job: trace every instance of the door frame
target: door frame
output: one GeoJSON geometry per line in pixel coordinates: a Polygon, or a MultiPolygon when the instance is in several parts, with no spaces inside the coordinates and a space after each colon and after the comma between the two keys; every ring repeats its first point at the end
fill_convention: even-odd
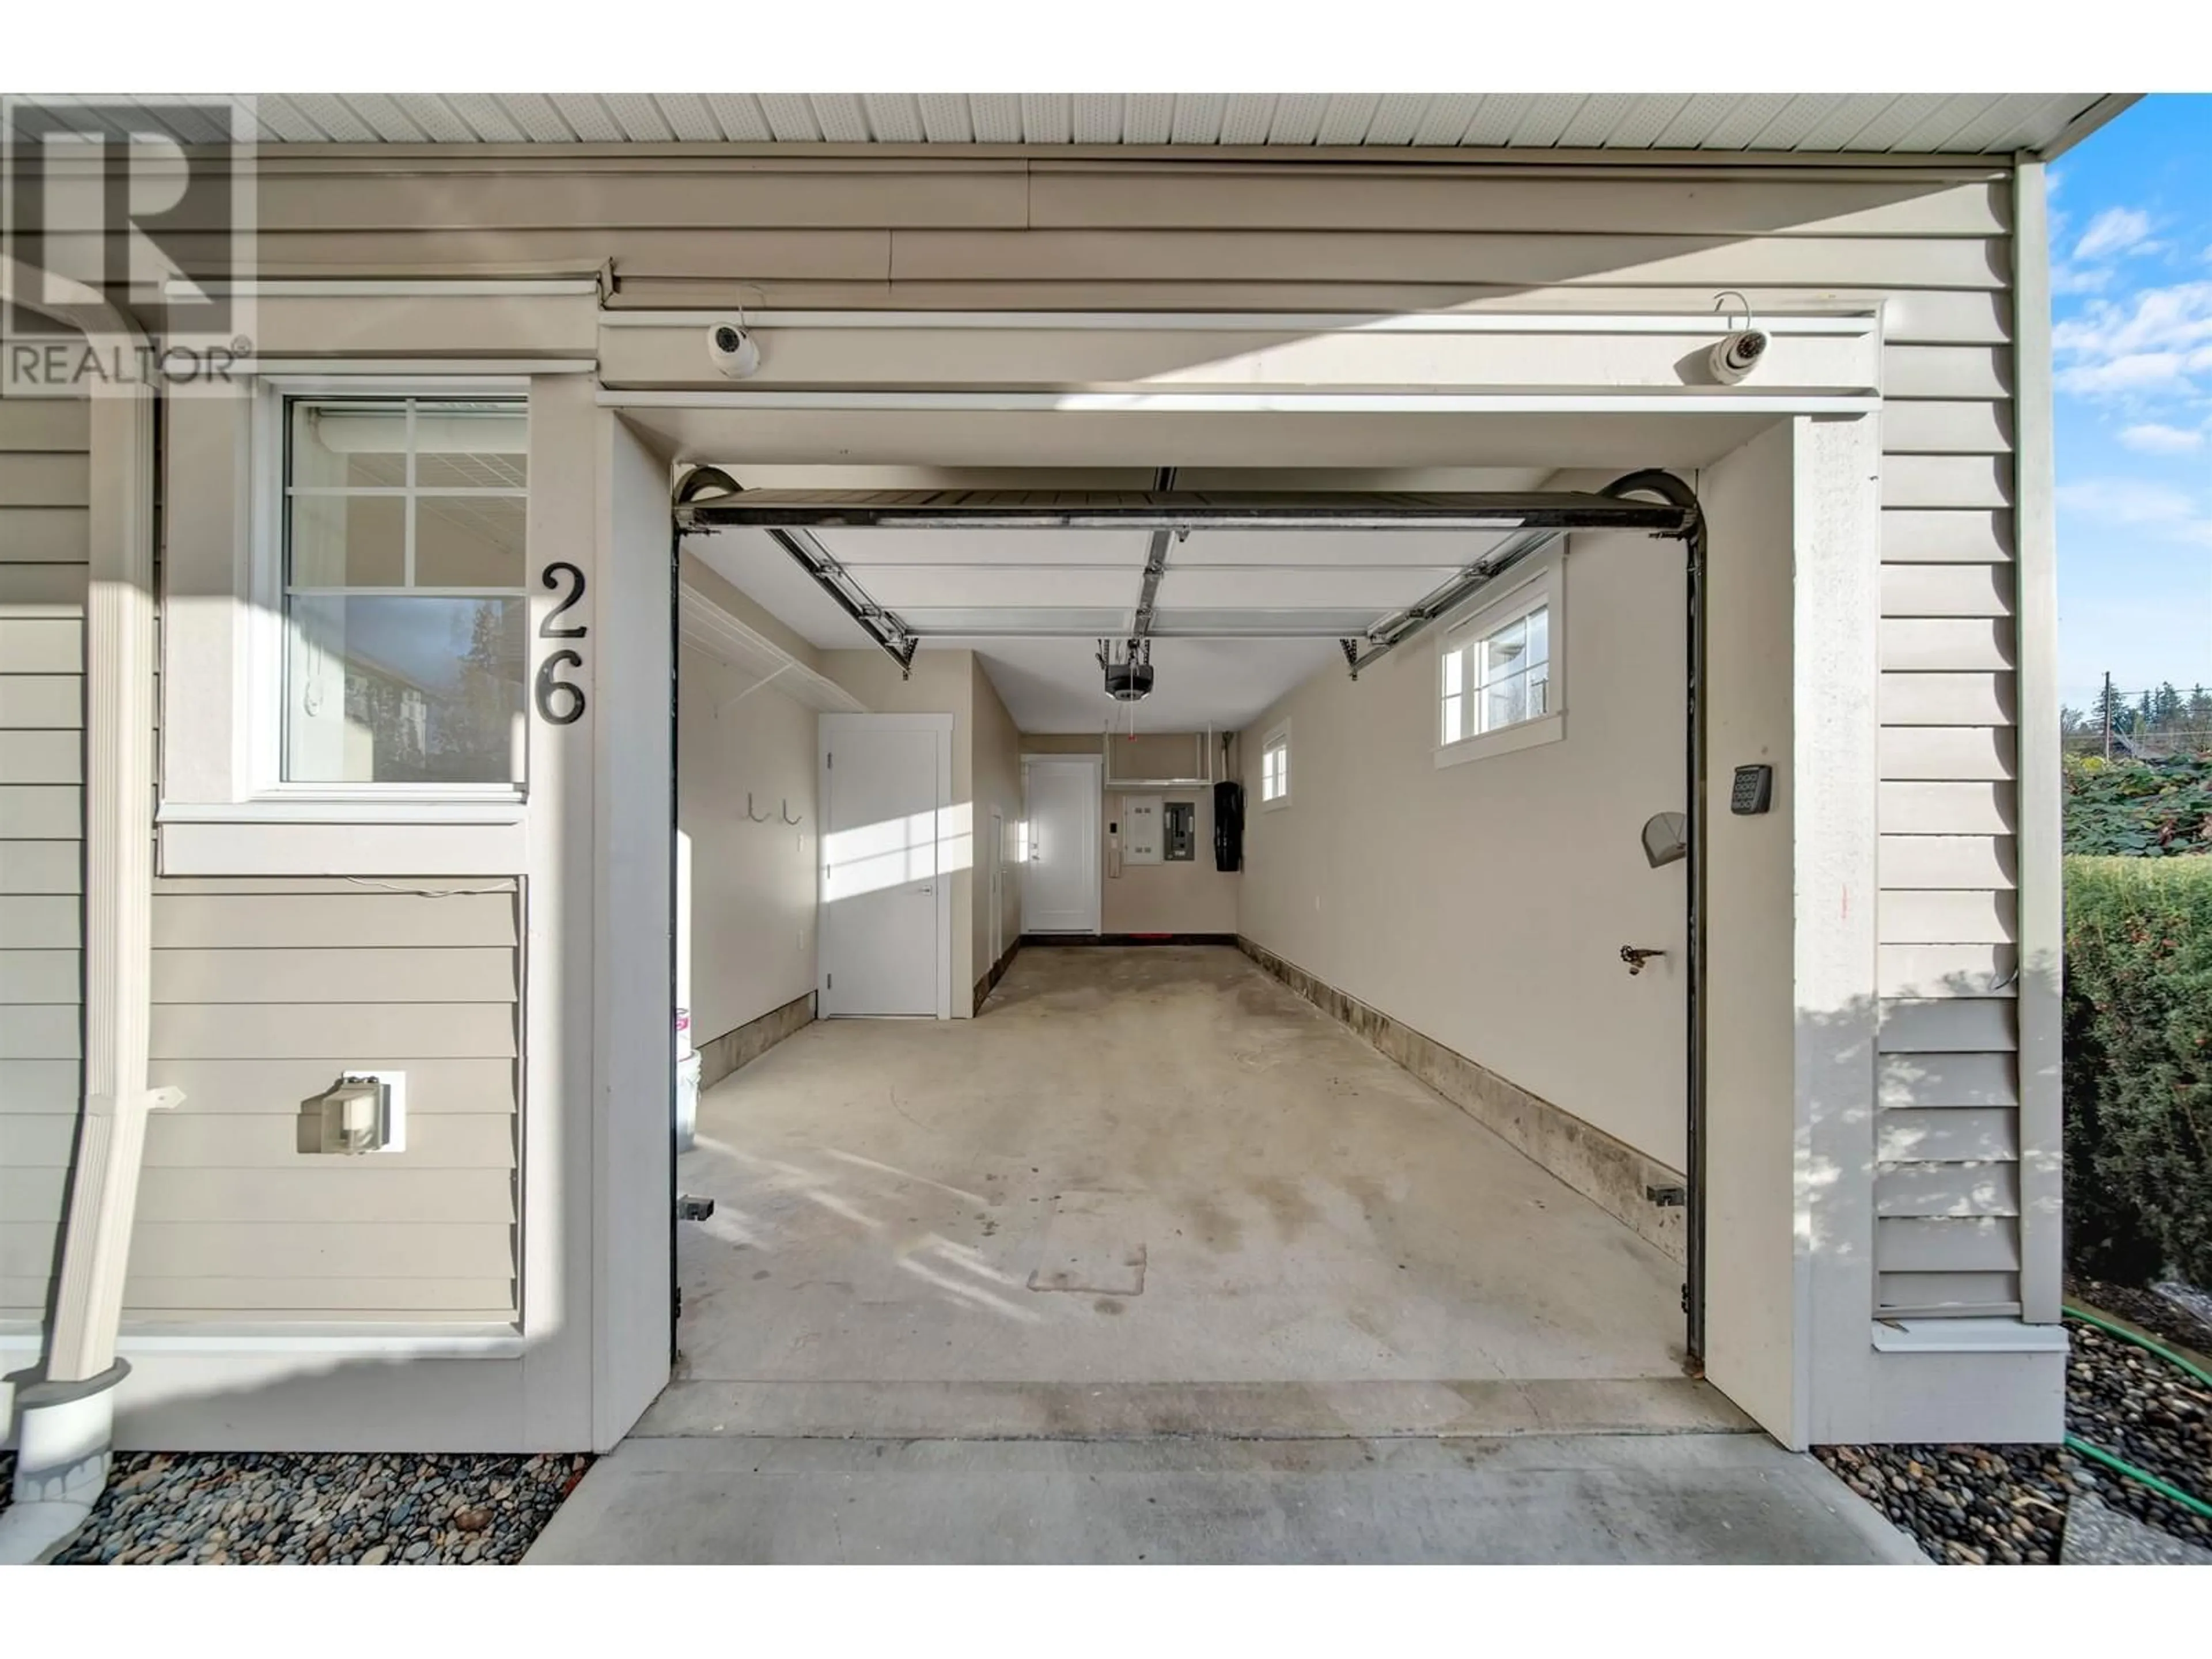
{"type": "Polygon", "coordinates": [[[1033,766],[1070,766],[1081,768],[1089,773],[1091,811],[1089,818],[1093,877],[1091,896],[1091,926],[1086,929],[1036,930],[1030,926],[1027,912],[1031,890],[1025,870],[1023,885],[1022,933],[1025,936],[1036,932],[1097,936],[1103,933],[1104,865],[1103,841],[1103,763],[1102,755],[1024,754],[1022,757],[1024,822],[1028,826],[1027,846],[1035,846],[1037,820],[1030,805],[1030,777],[1033,766]]]}
{"type": "Polygon", "coordinates": [[[994,804],[989,810],[989,833],[987,843],[991,954],[988,963],[980,964],[988,975],[1005,955],[1003,889],[1005,881],[1004,817],[1002,806],[994,804]]]}
{"type": "MultiPolygon", "coordinates": [[[[952,1018],[952,878],[961,872],[944,868],[943,848],[959,836],[959,826],[953,817],[951,750],[955,717],[950,714],[858,714],[823,712],[817,716],[817,799],[822,805],[820,823],[826,824],[833,793],[832,741],[838,733],[869,731],[927,732],[935,734],[935,811],[938,821],[939,866],[933,884],[935,910],[935,1018],[952,1018]]],[[[817,836],[817,914],[827,918],[830,902],[827,892],[830,834],[824,830],[817,836]]],[[[826,997],[834,965],[830,959],[830,929],[817,929],[817,994],[826,997]]],[[[973,822],[966,830],[970,850],[969,872],[973,879],[973,822]]]]}

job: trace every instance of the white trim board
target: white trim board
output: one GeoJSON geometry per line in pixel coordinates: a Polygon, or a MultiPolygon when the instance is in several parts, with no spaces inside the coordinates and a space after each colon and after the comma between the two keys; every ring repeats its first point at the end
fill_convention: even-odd
{"type": "MultiPolygon", "coordinates": [[[[1711,311],[1650,313],[1480,311],[1407,313],[1113,313],[869,311],[748,311],[744,320],[751,329],[1005,331],[1064,331],[1324,333],[1725,333],[1728,314],[1711,311]]],[[[1878,313],[1863,308],[1838,312],[1755,313],[1758,325],[1771,335],[1857,337],[1874,333],[1879,326],[1878,313]]],[[[695,328],[730,314],[732,307],[605,312],[599,320],[607,328],[695,328]]]]}
{"type": "MultiPolygon", "coordinates": [[[[298,357],[246,358],[234,365],[238,373],[265,378],[282,375],[417,377],[434,381],[434,390],[444,391],[455,378],[489,376],[516,377],[595,373],[599,364],[594,357],[442,359],[437,358],[349,358],[327,360],[298,357]]],[[[447,395],[466,395],[457,389],[447,395]]]]}
{"type": "Polygon", "coordinates": [[[1879,412],[1882,398],[1870,388],[1769,393],[1731,388],[1620,392],[1603,388],[1469,392],[1063,392],[762,391],[750,392],[623,390],[601,387],[597,399],[603,408],[811,411],[1218,413],[1634,414],[1807,415],[1850,416],[1879,412]]]}
{"type": "Polygon", "coordinates": [[[553,297],[597,296],[600,286],[597,278],[423,278],[301,277],[247,279],[195,283],[174,277],[164,287],[167,297],[188,298],[196,293],[257,297],[362,298],[472,297],[553,297]]]}

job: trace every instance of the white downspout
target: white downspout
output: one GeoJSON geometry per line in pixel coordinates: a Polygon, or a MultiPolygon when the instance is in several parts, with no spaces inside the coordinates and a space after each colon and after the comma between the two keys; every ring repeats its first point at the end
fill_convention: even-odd
{"type": "MultiPolygon", "coordinates": [[[[0,1516],[0,1565],[49,1560],[81,1528],[107,1481],[117,1384],[129,1369],[115,1352],[149,1110],[177,1104],[180,1091],[148,1089],[152,873],[154,599],[153,490],[155,398],[145,385],[96,390],[90,399],[90,567],[85,631],[84,1091],[54,1314],[40,1380],[15,1389],[18,1448],[11,1507],[0,1516]]],[[[67,305],[20,299],[83,331],[86,345],[143,375],[152,363],[144,338],[127,318],[87,289],[67,305]]],[[[54,279],[9,262],[3,274],[11,295],[51,294],[54,279]]]]}

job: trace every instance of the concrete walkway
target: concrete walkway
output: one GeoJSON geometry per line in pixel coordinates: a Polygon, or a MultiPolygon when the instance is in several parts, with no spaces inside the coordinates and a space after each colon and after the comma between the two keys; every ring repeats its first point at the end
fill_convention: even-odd
{"type": "Polygon", "coordinates": [[[927,1442],[632,1438],[595,1467],[540,1537],[526,1563],[815,1564],[1307,1563],[1869,1564],[1922,1562],[1917,1549],[1814,1460],[1784,1452],[1760,1436],[1705,1434],[1401,1439],[927,1442]]]}

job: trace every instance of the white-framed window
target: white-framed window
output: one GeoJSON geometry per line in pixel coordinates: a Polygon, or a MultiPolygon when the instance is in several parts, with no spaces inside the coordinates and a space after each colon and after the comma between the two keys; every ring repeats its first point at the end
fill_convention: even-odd
{"type": "Polygon", "coordinates": [[[1438,636],[1437,765],[1443,766],[1558,740],[1564,736],[1565,689],[1563,654],[1565,624],[1563,561],[1553,554],[1504,593],[1488,598],[1448,623],[1438,636]]]}
{"type": "Polygon", "coordinates": [[[349,392],[273,396],[270,413],[282,474],[268,544],[281,616],[280,687],[265,688],[281,700],[276,782],[279,787],[451,793],[519,793],[525,781],[530,601],[526,576],[529,416],[521,398],[417,393],[384,395],[349,392]]]}
{"type": "Polygon", "coordinates": [[[1262,742],[1261,795],[1262,806],[1270,809],[1287,805],[1291,798],[1291,726],[1287,721],[1267,732],[1262,742]]]}

